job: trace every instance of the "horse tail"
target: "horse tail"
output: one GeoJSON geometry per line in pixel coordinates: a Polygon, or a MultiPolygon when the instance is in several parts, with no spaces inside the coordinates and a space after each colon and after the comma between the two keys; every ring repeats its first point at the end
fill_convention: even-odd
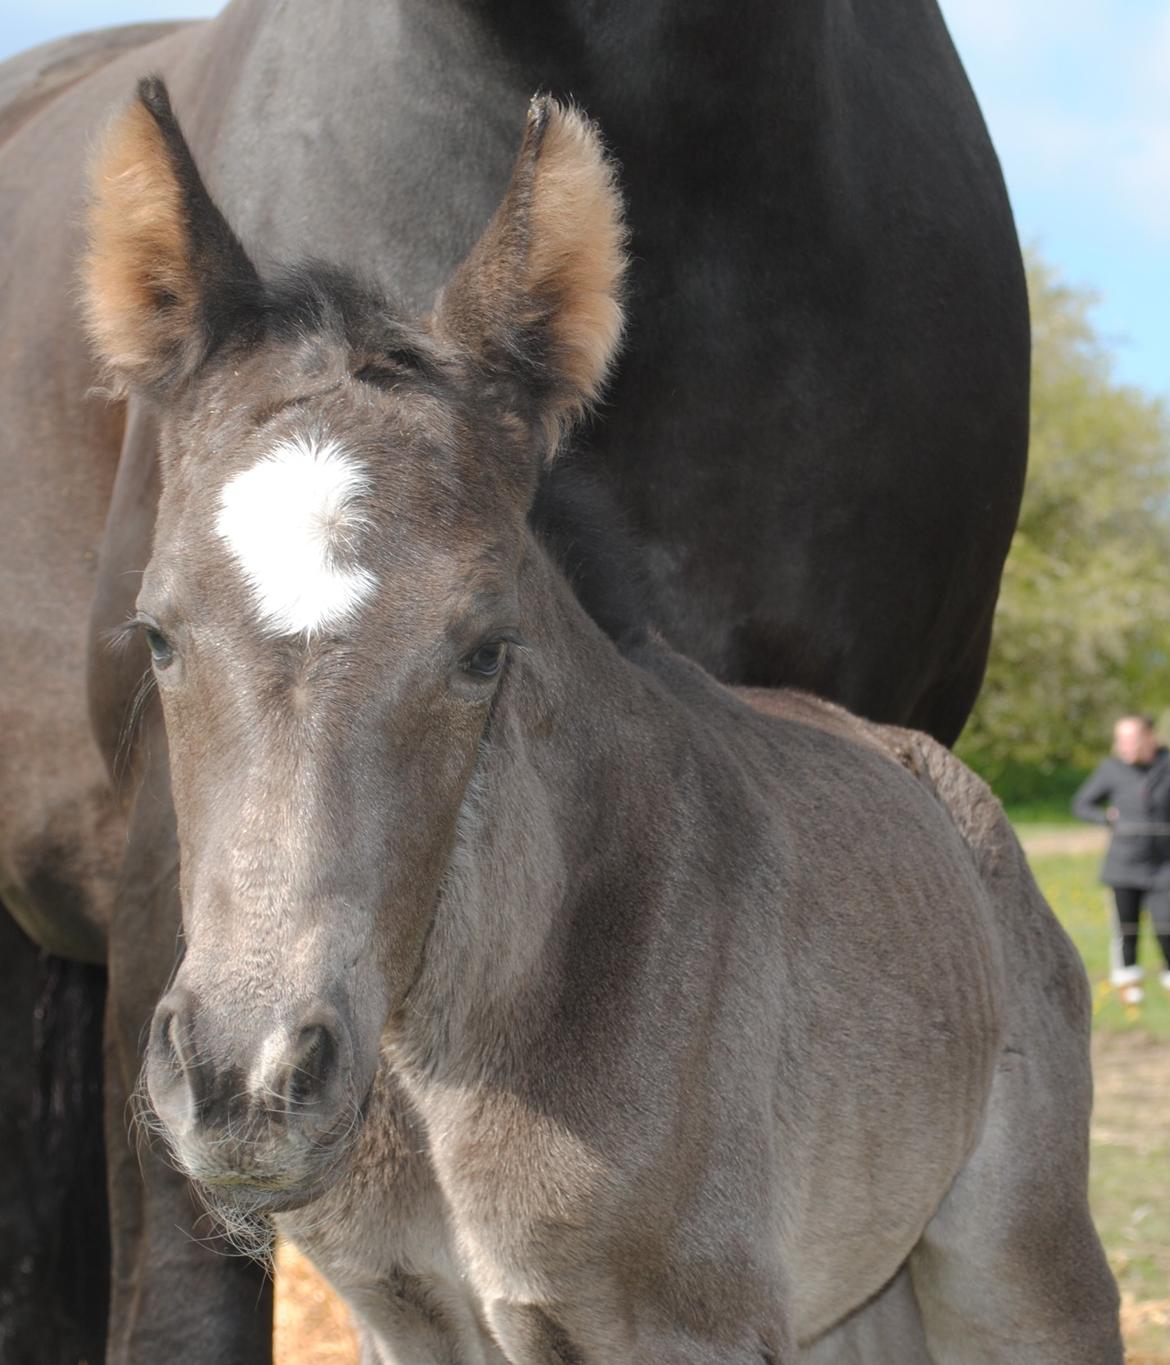
{"type": "Polygon", "coordinates": [[[0,1165],[0,1359],[7,1365],[42,1365],[43,1361],[97,1363],[105,1358],[109,1294],[110,1264],[102,1101],[102,1038],[106,983],[105,969],[52,956],[34,945],[0,908],[0,1165]]]}

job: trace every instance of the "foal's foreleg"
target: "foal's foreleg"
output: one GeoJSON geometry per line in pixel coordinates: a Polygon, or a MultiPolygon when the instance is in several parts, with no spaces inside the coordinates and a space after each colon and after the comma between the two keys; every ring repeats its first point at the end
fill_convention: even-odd
{"type": "Polygon", "coordinates": [[[579,1365],[584,1361],[605,1361],[607,1365],[753,1365],[798,1365],[800,1358],[791,1339],[776,1327],[763,1334],[752,1328],[713,1330],[711,1336],[665,1322],[654,1327],[644,1321],[634,1332],[632,1340],[621,1314],[579,1304],[569,1314],[535,1305],[497,1301],[489,1306],[488,1319],[503,1345],[509,1365],[579,1365]]]}
{"type": "Polygon", "coordinates": [[[457,1252],[449,1209],[435,1177],[426,1131],[388,1065],[379,1068],[364,1105],[364,1118],[347,1155],[345,1169],[330,1189],[313,1204],[275,1217],[278,1232],[310,1260],[351,1309],[362,1345],[362,1365],[507,1365],[484,1324],[480,1307],[457,1252]]]}
{"type": "Polygon", "coordinates": [[[437,1314],[425,1306],[406,1302],[390,1305],[384,1294],[368,1312],[360,1297],[349,1299],[358,1319],[361,1365],[511,1365],[481,1324],[460,1305],[450,1304],[441,1306],[437,1314]]]}
{"type": "Polygon", "coordinates": [[[881,1292],[816,1341],[805,1345],[796,1358],[798,1365],[884,1365],[889,1362],[899,1365],[934,1365],[926,1344],[919,1307],[914,1295],[908,1270],[904,1267],[881,1292]]]}

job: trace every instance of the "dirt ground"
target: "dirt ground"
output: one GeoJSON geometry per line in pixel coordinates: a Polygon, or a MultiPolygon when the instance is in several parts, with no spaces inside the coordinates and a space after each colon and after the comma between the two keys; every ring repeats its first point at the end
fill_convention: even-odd
{"type": "Polygon", "coordinates": [[[275,1340],[275,1365],[356,1365],[358,1357],[356,1344],[344,1304],[335,1297],[306,1260],[288,1246],[282,1245],[277,1254],[275,1340]]]}
{"type": "MultiPolygon", "coordinates": [[[[1122,1289],[1122,1318],[1130,1365],[1170,1365],[1170,1052],[1165,1041],[1137,1032],[1099,1035],[1094,1041],[1096,1100],[1092,1131],[1093,1165],[1092,1194],[1095,1217],[1122,1289]]],[[[285,1246],[278,1256],[276,1365],[356,1365],[358,1355],[345,1310],[302,1258],[285,1246]]]]}
{"type": "Polygon", "coordinates": [[[1136,1031],[1099,1034],[1094,1040],[1095,1107],[1091,1133],[1092,1147],[1091,1196],[1094,1216],[1122,1294],[1122,1320],[1130,1365],[1170,1365],[1170,1047],[1165,1040],[1136,1031]]]}

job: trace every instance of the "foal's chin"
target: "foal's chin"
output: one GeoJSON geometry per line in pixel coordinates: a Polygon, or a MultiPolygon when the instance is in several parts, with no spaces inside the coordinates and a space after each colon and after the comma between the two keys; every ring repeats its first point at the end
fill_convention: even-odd
{"type": "Polygon", "coordinates": [[[240,1218],[261,1217],[290,1212],[303,1208],[327,1193],[336,1181],[338,1172],[332,1169],[326,1176],[298,1183],[284,1184],[264,1184],[247,1177],[211,1180],[187,1171],[208,1211],[229,1226],[240,1218]]]}
{"type": "Polygon", "coordinates": [[[224,1135],[166,1136],[176,1166],[193,1182],[205,1207],[229,1229],[246,1219],[258,1219],[303,1208],[328,1192],[343,1175],[364,1116],[363,1104],[348,1122],[333,1133],[318,1135],[310,1140],[275,1123],[272,1131],[241,1140],[224,1135]]]}

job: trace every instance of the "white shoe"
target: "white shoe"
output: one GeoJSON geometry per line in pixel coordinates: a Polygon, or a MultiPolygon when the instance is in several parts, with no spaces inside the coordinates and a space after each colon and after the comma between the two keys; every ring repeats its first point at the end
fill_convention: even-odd
{"type": "Polygon", "coordinates": [[[1160,976],[1160,984],[1166,992],[1170,993],[1170,970],[1162,972],[1160,976]]]}
{"type": "Polygon", "coordinates": [[[1111,972],[1110,979],[1113,986],[1118,989],[1121,1001],[1126,1005],[1133,1006],[1140,1005],[1144,999],[1144,993],[1141,986],[1142,968],[1136,965],[1131,967],[1117,967],[1111,972]]]}

